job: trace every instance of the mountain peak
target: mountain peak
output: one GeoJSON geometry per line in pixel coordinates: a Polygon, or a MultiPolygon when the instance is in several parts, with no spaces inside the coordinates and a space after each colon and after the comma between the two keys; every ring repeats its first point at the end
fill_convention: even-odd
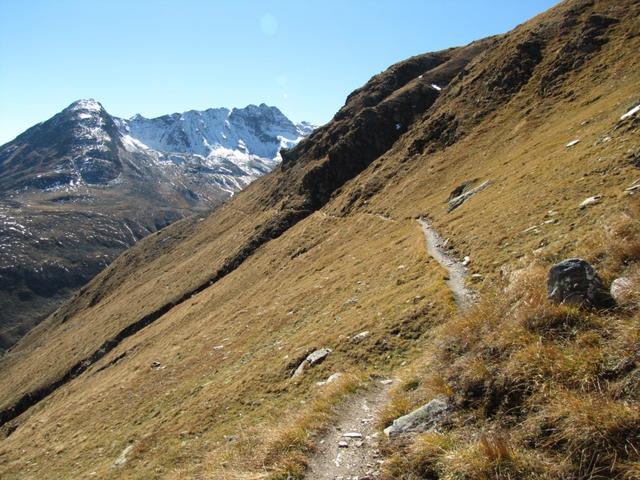
{"type": "Polygon", "coordinates": [[[94,112],[99,112],[104,111],[104,108],[99,102],[92,98],[87,99],[80,99],[74,102],[67,107],[67,110],[74,111],[78,111],[80,110],[94,112]]]}

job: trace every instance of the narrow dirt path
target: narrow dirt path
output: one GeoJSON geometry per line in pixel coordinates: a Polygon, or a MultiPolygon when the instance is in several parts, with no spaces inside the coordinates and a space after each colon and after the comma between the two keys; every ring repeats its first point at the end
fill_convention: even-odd
{"type": "Polygon", "coordinates": [[[320,441],[314,457],[310,460],[309,469],[304,479],[311,480],[372,480],[380,478],[380,463],[381,457],[378,447],[378,433],[375,425],[380,409],[387,403],[390,384],[390,380],[378,380],[373,382],[370,388],[362,394],[353,397],[344,403],[338,413],[338,419],[320,441]]]}
{"type": "Polygon", "coordinates": [[[471,306],[474,302],[475,296],[473,292],[465,286],[466,269],[463,264],[451,256],[447,254],[443,247],[444,241],[440,235],[432,228],[428,221],[422,218],[417,220],[421,226],[426,240],[427,251],[439,264],[447,270],[448,276],[447,284],[454,296],[457,305],[459,309],[464,310],[471,306]]]}
{"type": "MultiPolygon", "coordinates": [[[[382,460],[378,445],[379,433],[376,429],[376,421],[382,408],[388,401],[388,393],[392,382],[388,380],[376,380],[367,391],[348,400],[340,407],[337,420],[319,442],[317,450],[310,460],[305,480],[375,480],[381,478],[381,466],[382,460]]],[[[424,234],[428,253],[448,272],[447,284],[454,296],[458,308],[463,310],[473,305],[475,294],[465,286],[466,269],[463,264],[447,254],[443,246],[444,241],[425,219],[418,220],[424,234]]],[[[384,215],[367,213],[386,221],[394,221],[384,215]]]]}

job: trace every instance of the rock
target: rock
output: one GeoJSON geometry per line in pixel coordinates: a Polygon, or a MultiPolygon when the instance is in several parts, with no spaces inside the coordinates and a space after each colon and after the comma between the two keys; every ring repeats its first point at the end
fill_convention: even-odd
{"type": "Polygon", "coordinates": [[[567,143],[566,146],[568,148],[573,146],[580,142],[580,141],[578,138],[567,143]]]}
{"type": "Polygon", "coordinates": [[[323,348],[314,351],[305,358],[295,371],[292,376],[294,378],[301,375],[308,366],[312,366],[320,363],[333,351],[327,348],[323,348]]]}
{"type": "Polygon", "coordinates": [[[628,118],[630,118],[640,112],[640,105],[637,105],[632,108],[620,117],[620,120],[623,121],[627,119],[628,118]]]}
{"type": "Polygon", "coordinates": [[[384,379],[379,382],[383,385],[389,385],[393,383],[393,380],[391,379],[384,379]]]}
{"type": "Polygon", "coordinates": [[[351,337],[351,340],[355,342],[359,342],[366,338],[371,333],[368,331],[363,331],[351,337]]]}
{"type": "Polygon", "coordinates": [[[316,383],[317,386],[323,386],[327,384],[331,383],[339,379],[342,375],[342,373],[338,372],[336,372],[327,378],[326,380],[319,382],[316,383]]]}
{"type": "Polygon", "coordinates": [[[469,256],[465,256],[462,262],[463,267],[464,266],[468,266],[471,262],[471,258],[469,256]]]}
{"type": "Polygon", "coordinates": [[[448,212],[450,212],[457,208],[461,205],[472,196],[488,187],[490,185],[490,181],[486,181],[474,188],[468,188],[473,184],[472,180],[467,182],[465,182],[452,191],[448,199],[448,212]]]}
{"type": "Polygon", "coordinates": [[[624,189],[624,192],[628,194],[633,194],[638,190],[640,190],[640,183],[639,181],[635,181],[634,184],[629,187],[624,189]]]}
{"type": "Polygon", "coordinates": [[[151,364],[151,368],[154,369],[159,369],[163,368],[160,362],[156,361],[153,361],[151,364]]]}
{"type": "Polygon", "coordinates": [[[602,195],[594,195],[596,196],[589,197],[584,200],[579,204],[579,208],[582,209],[600,202],[602,195]]]}
{"type": "Polygon", "coordinates": [[[347,442],[345,441],[339,441],[338,443],[338,447],[341,448],[348,448],[349,446],[347,442]]]}
{"type": "Polygon", "coordinates": [[[599,308],[607,308],[613,306],[615,302],[609,292],[604,286],[600,278],[593,267],[583,259],[571,258],[554,265],[549,271],[547,281],[548,298],[558,303],[599,308]]]}
{"type": "Polygon", "coordinates": [[[113,467],[120,467],[127,463],[128,457],[128,456],[133,449],[133,445],[128,445],[121,453],[118,458],[114,461],[113,467]]]}
{"type": "Polygon", "coordinates": [[[344,433],[342,436],[346,438],[362,438],[362,434],[357,432],[346,432],[348,433],[344,433]]]}
{"type": "Polygon", "coordinates": [[[633,282],[630,278],[626,277],[618,277],[611,283],[610,292],[611,297],[619,304],[623,304],[627,303],[630,299],[630,295],[633,284],[633,282]]]}
{"type": "Polygon", "coordinates": [[[423,406],[404,416],[400,417],[393,421],[392,425],[386,428],[384,432],[388,437],[396,436],[412,432],[423,432],[432,429],[444,420],[448,414],[450,407],[449,402],[444,398],[440,397],[430,401],[430,402],[423,406]]]}

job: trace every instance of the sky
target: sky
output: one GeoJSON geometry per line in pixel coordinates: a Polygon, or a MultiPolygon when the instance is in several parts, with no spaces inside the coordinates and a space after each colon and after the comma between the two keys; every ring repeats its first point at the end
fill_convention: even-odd
{"type": "Polygon", "coordinates": [[[189,110],[216,107],[238,107],[262,103],[278,106],[293,121],[307,120],[317,124],[327,123],[343,104],[348,94],[385,68],[412,55],[462,45],[486,36],[505,32],[555,4],[556,0],[299,0],[293,1],[257,0],[0,0],[0,144],[9,141],[27,128],[54,115],[79,98],[95,98],[110,114],[127,118],[137,113],[150,117],[189,110]]]}

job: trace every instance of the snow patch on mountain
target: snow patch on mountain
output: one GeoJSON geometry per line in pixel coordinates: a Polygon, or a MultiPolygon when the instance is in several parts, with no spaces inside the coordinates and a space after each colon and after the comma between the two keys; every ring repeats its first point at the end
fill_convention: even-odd
{"type": "Polygon", "coordinates": [[[297,125],[292,122],[277,108],[262,104],[258,106],[250,105],[241,109],[233,109],[219,108],[200,111],[193,110],[149,119],[138,114],[128,119],[116,119],[116,124],[122,133],[159,152],[196,154],[205,157],[216,155],[220,148],[240,151],[250,155],[266,159],[275,159],[278,155],[280,148],[290,148],[296,144],[313,130],[314,126],[306,122],[297,125]]]}

